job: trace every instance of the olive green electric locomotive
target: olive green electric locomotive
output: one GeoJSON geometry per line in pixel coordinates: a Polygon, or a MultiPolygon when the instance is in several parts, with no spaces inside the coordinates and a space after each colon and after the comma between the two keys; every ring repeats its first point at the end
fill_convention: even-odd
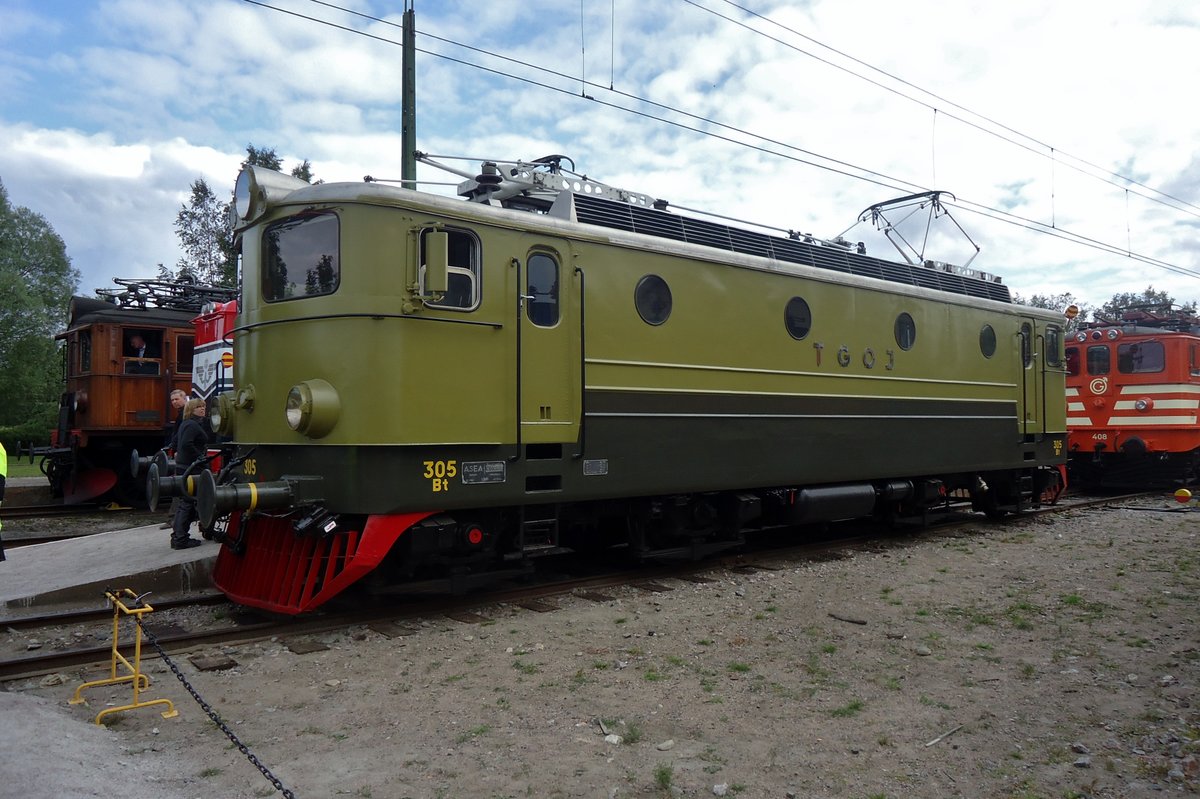
{"type": "Polygon", "coordinates": [[[195,479],[201,519],[224,539],[214,580],[234,601],[284,612],[309,611],[363,577],[376,588],[442,574],[465,584],[478,574],[526,567],[539,554],[620,547],[636,558],[699,554],[739,544],[749,530],[868,516],[915,517],[958,496],[993,516],[1035,505],[1058,488],[1066,435],[1060,316],[1011,303],[1007,288],[991,275],[936,263],[883,261],[843,242],[769,233],[677,213],[650,197],[601,184],[567,170],[558,156],[529,163],[485,163],[479,174],[464,173],[457,200],[373,182],[311,184],[254,166],[240,173],[234,195],[243,271],[242,303],[234,334],[235,390],[220,396],[212,421],[233,444],[225,470],[195,479]]]}

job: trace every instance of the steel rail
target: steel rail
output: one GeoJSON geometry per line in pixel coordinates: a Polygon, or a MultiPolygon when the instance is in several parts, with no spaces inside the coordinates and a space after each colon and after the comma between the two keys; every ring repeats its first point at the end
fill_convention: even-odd
{"type": "MultiPolygon", "coordinates": [[[[571,595],[578,596],[607,588],[635,587],[653,591],[656,581],[667,579],[689,581],[708,573],[782,569],[794,564],[844,557],[854,551],[877,551],[918,545],[944,537],[962,537],[962,528],[972,526],[997,529],[1032,518],[1066,511],[1108,506],[1157,493],[1151,492],[1108,497],[1071,498],[999,520],[988,520],[977,514],[956,513],[924,527],[915,525],[892,528],[891,534],[881,534],[877,524],[848,523],[839,534],[792,543],[755,546],[747,551],[661,566],[645,565],[599,575],[550,580],[536,585],[497,589],[465,597],[405,595],[403,605],[379,604],[368,608],[330,609],[305,617],[271,616],[247,610],[247,621],[200,631],[157,632],[152,618],[145,623],[171,655],[206,646],[326,633],[358,625],[417,621],[434,617],[479,616],[481,610],[571,595]]],[[[111,644],[27,656],[0,661],[0,682],[34,677],[73,667],[102,663],[111,655],[111,644]]],[[[7,623],[9,627],[28,629],[111,618],[111,609],[31,618],[7,623]]],[[[195,599],[153,603],[156,609],[222,602],[220,594],[195,599]]],[[[765,538],[787,536],[786,527],[765,538]]]]}

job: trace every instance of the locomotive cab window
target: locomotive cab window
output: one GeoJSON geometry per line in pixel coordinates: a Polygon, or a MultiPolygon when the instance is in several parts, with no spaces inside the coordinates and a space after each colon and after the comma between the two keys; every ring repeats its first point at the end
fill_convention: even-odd
{"type": "Polygon", "coordinates": [[[176,346],[175,372],[178,374],[190,374],[193,370],[194,348],[194,336],[186,335],[181,335],[176,338],[176,346]]]}
{"type": "Polygon", "coordinates": [[[264,233],[264,250],[262,270],[262,292],[264,300],[269,302],[332,294],[340,283],[339,224],[337,216],[331,213],[308,213],[298,215],[270,225],[264,233]]]}
{"type": "Polygon", "coordinates": [[[1087,373],[1090,375],[1108,375],[1111,369],[1110,358],[1110,351],[1108,347],[1104,345],[1097,345],[1095,346],[1089,346],[1087,350],[1087,373]]]}
{"type": "Polygon", "coordinates": [[[1080,374],[1080,353],[1078,347],[1069,347],[1066,352],[1066,370],[1068,375],[1073,376],[1080,374]]]}
{"type": "Polygon", "coordinates": [[[161,330],[134,328],[125,328],[122,333],[124,364],[123,373],[128,374],[156,375],[160,373],[163,341],[161,330]]]}
{"type": "MultiPolygon", "coordinates": [[[[448,253],[447,290],[441,297],[426,303],[432,307],[465,310],[472,310],[478,306],[480,298],[480,246],[475,236],[467,231],[451,229],[441,229],[447,236],[448,253]]],[[[425,295],[425,272],[427,235],[435,229],[423,229],[420,234],[419,257],[419,294],[425,295]]]]}
{"type": "Polygon", "coordinates": [[[1052,326],[1048,326],[1045,330],[1044,345],[1046,362],[1048,366],[1057,367],[1062,365],[1062,359],[1061,354],[1063,345],[1061,332],[1059,328],[1052,326]]]}
{"type": "Polygon", "coordinates": [[[92,342],[90,330],[85,330],[80,332],[78,339],[78,366],[77,373],[89,373],[92,367],[91,363],[92,359],[92,342]]]}
{"type": "Polygon", "coordinates": [[[1028,368],[1033,364],[1033,335],[1032,326],[1028,323],[1023,323],[1020,328],[1019,334],[1023,367],[1028,368]]]}
{"type": "Polygon", "coordinates": [[[1118,371],[1125,374],[1144,373],[1154,373],[1163,371],[1165,367],[1165,354],[1163,344],[1158,341],[1145,341],[1134,343],[1123,343],[1119,345],[1117,354],[1118,366],[1118,371]]]}
{"type": "Polygon", "coordinates": [[[528,258],[527,273],[526,300],[528,317],[533,324],[543,327],[551,327],[559,322],[559,265],[553,257],[545,253],[534,253],[528,258]]]}

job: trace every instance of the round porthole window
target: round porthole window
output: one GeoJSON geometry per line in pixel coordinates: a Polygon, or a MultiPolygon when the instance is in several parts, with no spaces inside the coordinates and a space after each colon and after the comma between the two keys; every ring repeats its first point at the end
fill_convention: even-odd
{"type": "Polygon", "coordinates": [[[656,275],[646,275],[638,283],[635,290],[635,305],[640,317],[648,324],[657,326],[662,324],[669,318],[672,308],[672,296],[668,285],[662,278],[656,275]]]}
{"type": "Polygon", "coordinates": [[[811,330],[812,322],[811,311],[808,304],[803,298],[793,297],[788,303],[785,310],[785,325],[790,335],[797,340],[803,340],[811,330]]]}
{"type": "Polygon", "coordinates": [[[896,341],[900,348],[905,351],[909,350],[915,345],[916,333],[915,323],[912,317],[906,312],[899,314],[895,322],[894,333],[896,341]]]}
{"type": "Polygon", "coordinates": [[[995,353],[997,345],[997,341],[994,329],[989,325],[985,325],[981,328],[979,341],[982,354],[988,358],[992,357],[995,353]]]}

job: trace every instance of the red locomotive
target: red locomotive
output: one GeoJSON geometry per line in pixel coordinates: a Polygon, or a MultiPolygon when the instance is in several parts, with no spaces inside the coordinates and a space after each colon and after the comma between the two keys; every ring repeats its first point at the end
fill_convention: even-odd
{"type": "Polygon", "coordinates": [[[210,401],[221,393],[232,389],[233,357],[231,336],[238,310],[237,300],[206,304],[193,322],[195,330],[195,344],[191,391],[192,395],[210,401]]]}
{"type": "Polygon", "coordinates": [[[1126,310],[1119,319],[1102,318],[1083,324],[1066,347],[1069,450],[1072,480],[1092,487],[1166,487],[1190,484],[1200,475],[1200,319],[1191,313],[1126,310]]]}

